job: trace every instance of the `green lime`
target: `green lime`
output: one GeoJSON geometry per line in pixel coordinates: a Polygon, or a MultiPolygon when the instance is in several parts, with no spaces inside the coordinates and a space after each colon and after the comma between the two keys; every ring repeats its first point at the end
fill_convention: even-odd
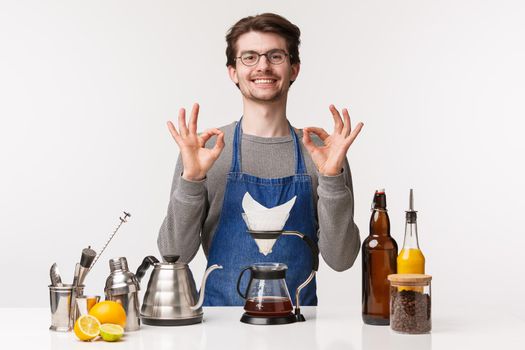
{"type": "Polygon", "coordinates": [[[107,323],[100,326],[100,335],[104,341],[113,342],[117,341],[121,339],[124,333],[124,330],[120,325],[107,323]]]}

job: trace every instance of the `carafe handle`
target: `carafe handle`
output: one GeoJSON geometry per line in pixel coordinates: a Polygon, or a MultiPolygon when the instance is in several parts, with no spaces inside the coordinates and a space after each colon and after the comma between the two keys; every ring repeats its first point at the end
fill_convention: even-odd
{"type": "Polygon", "coordinates": [[[153,256],[146,256],[143,261],[142,263],[137,270],[136,274],[135,272],[135,277],[136,277],[139,283],[144,276],[149,266],[154,265],[154,264],[159,262],[157,258],[153,256]]]}
{"type": "Polygon", "coordinates": [[[237,291],[240,296],[245,300],[246,300],[248,291],[248,289],[252,280],[251,268],[250,266],[245,268],[241,271],[241,272],[238,278],[237,285],[237,291]],[[243,275],[246,270],[250,270],[250,279],[246,288],[244,295],[242,293],[240,289],[240,285],[241,281],[243,275]]]}

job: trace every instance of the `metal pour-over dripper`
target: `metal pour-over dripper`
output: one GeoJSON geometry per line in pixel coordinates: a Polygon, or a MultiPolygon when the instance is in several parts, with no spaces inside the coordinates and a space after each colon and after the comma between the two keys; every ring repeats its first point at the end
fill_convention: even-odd
{"type": "MultiPolygon", "coordinates": [[[[309,284],[314,278],[319,266],[319,250],[317,244],[307,236],[297,231],[284,231],[283,229],[290,212],[295,202],[296,197],[281,205],[273,208],[267,208],[258,203],[247,192],[243,198],[242,206],[245,212],[242,216],[248,228],[247,232],[251,235],[259,248],[259,252],[266,256],[272,252],[272,249],[277,240],[283,235],[300,237],[309,247],[312,254],[312,272],[308,277],[297,289],[295,295],[296,304],[295,309],[295,318],[283,323],[288,323],[297,321],[301,322],[306,320],[300,311],[300,303],[299,298],[301,290],[309,284]]],[[[271,324],[269,323],[261,323],[257,318],[244,315],[241,321],[246,323],[259,324],[271,324]]]]}

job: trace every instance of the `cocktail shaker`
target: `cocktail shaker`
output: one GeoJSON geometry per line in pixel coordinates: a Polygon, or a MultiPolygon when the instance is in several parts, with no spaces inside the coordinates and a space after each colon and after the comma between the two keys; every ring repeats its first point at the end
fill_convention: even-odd
{"type": "Polygon", "coordinates": [[[111,300],[120,303],[124,308],[126,312],[126,322],[125,331],[134,331],[140,329],[139,307],[138,292],[140,288],[138,280],[133,273],[129,271],[127,261],[125,257],[120,257],[109,260],[110,274],[106,280],[105,289],[104,288],[106,300],[111,300]]]}

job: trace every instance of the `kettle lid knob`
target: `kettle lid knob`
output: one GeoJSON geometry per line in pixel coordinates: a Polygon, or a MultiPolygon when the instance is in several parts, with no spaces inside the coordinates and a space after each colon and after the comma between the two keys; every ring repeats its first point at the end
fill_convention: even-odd
{"type": "Polygon", "coordinates": [[[171,263],[176,263],[177,261],[180,257],[179,255],[164,255],[163,257],[166,262],[171,263]]]}

